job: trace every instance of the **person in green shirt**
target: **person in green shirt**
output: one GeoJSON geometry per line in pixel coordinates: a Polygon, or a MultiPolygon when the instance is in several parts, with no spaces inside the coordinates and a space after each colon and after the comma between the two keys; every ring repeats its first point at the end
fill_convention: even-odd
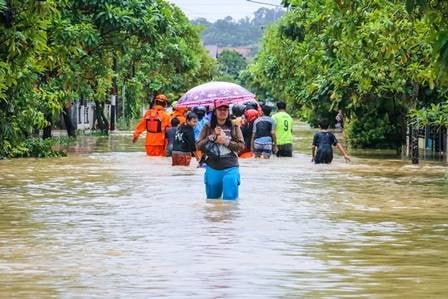
{"type": "Polygon", "coordinates": [[[282,101],[277,103],[278,112],[271,117],[274,119],[276,126],[275,132],[276,134],[278,151],[277,152],[277,157],[292,157],[293,141],[293,120],[291,116],[286,112],[286,103],[282,101]]]}

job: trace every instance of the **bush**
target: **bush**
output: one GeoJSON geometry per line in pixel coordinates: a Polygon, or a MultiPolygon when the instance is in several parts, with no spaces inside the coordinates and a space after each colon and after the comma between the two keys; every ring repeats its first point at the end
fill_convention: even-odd
{"type": "Polygon", "coordinates": [[[51,157],[62,157],[67,155],[63,152],[53,150],[53,146],[56,144],[56,140],[52,139],[48,139],[44,140],[39,138],[29,138],[23,142],[18,146],[13,148],[13,150],[8,153],[7,158],[19,158],[34,157],[38,158],[51,157]]]}
{"type": "Polygon", "coordinates": [[[400,143],[401,129],[398,123],[393,123],[389,118],[388,113],[381,116],[375,114],[373,115],[365,115],[360,119],[358,118],[350,119],[345,128],[345,132],[350,143],[353,147],[362,148],[396,148],[400,143]]]}

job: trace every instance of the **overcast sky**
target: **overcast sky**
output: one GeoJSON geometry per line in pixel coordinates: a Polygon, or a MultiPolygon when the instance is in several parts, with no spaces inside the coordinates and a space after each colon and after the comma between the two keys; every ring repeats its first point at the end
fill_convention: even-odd
{"type": "MultiPolygon", "coordinates": [[[[203,17],[213,21],[217,19],[221,19],[227,16],[231,16],[235,19],[239,19],[247,16],[251,16],[253,12],[262,7],[273,8],[273,6],[252,3],[245,0],[167,0],[179,6],[191,20],[199,17],[203,17]]],[[[279,4],[282,0],[257,0],[260,2],[275,4],[279,4]]]]}

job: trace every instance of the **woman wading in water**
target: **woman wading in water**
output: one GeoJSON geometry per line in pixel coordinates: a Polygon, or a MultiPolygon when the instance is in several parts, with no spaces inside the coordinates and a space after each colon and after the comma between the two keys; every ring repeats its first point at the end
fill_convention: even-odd
{"type": "Polygon", "coordinates": [[[238,154],[244,147],[244,139],[240,128],[232,124],[228,105],[224,103],[220,104],[216,104],[211,121],[202,129],[197,146],[200,149],[205,153],[206,157],[205,161],[207,165],[204,182],[205,182],[207,199],[218,199],[222,197],[225,200],[236,200],[239,195],[240,175],[239,171],[238,154]]]}

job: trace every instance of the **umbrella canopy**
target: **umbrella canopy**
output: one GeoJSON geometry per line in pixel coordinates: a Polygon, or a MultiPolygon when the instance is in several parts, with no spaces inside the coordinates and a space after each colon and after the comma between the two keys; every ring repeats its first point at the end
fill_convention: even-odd
{"type": "Polygon", "coordinates": [[[205,84],[197,86],[190,90],[178,101],[177,106],[182,107],[186,107],[207,106],[214,107],[216,102],[229,104],[239,104],[251,100],[255,100],[255,95],[237,84],[225,82],[210,82],[205,84]]]}

